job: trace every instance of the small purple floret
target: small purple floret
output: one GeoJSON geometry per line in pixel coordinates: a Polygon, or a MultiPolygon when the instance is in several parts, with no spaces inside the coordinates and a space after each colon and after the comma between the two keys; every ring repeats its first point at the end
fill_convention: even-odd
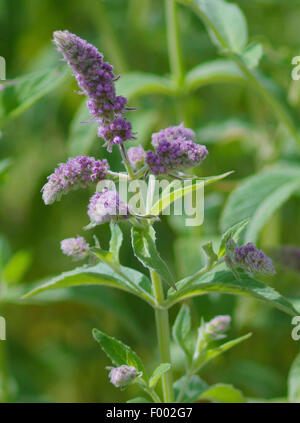
{"type": "Polygon", "coordinates": [[[143,165],[145,161],[146,155],[146,153],[144,149],[141,145],[138,146],[129,148],[127,152],[129,161],[130,161],[131,166],[135,169],[137,169],[143,165]]]}
{"type": "Polygon", "coordinates": [[[191,129],[186,128],[182,125],[170,127],[152,135],[152,144],[156,152],[150,151],[147,152],[146,161],[152,173],[156,175],[176,170],[180,170],[196,166],[207,156],[208,152],[204,145],[197,144],[194,142],[195,134],[191,129]]]}
{"type": "Polygon", "coordinates": [[[42,189],[43,199],[46,205],[50,204],[61,199],[62,195],[66,194],[70,191],[96,184],[105,178],[109,169],[109,166],[106,160],[97,160],[92,157],[82,156],[78,156],[75,158],[70,158],[66,163],[62,163],[55,169],[54,173],[48,176],[48,181],[42,189]]]}
{"type": "Polygon", "coordinates": [[[121,218],[125,219],[129,217],[129,210],[128,205],[124,202],[120,200],[119,195],[117,191],[105,189],[100,192],[95,193],[91,198],[88,208],[88,215],[90,219],[92,225],[99,225],[117,218],[121,218]]]}
{"type": "Polygon", "coordinates": [[[73,257],[74,260],[79,260],[83,259],[87,257],[89,252],[89,245],[85,240],[83,237],[78,236],[75,238],[71,238],[65,239],[61,241],[61,248],[62,252],[68,256],[73,257]]]}
{"type": "Polygon", "coordinates": [[[205,325],[205,333],[211,338],[216,340],[217,339],[221,339],[223,338],[227,336],[223,333],[225,332],[229,329],[231,321],[231,317],[228,315],[219,315],[214,318],[205,325]]]}
{"type": "Polygon", "coordinates": [[[231,239],[227,242],[226,247],[227,255],[225,256],[225,260],[229,267],[234,268],[242,268],[248,272],[252,274],[256,273],[269,274],[274,274],[275,270],[273,266],[272,261],[268,256],[266,256],[262,250],[257,249],[253,243],[249,243],[245,245],[240,247],[236,246],[235,242],[231,239]]]}
{"type": "Polygon", "coordinates": [[[116,368],[112,367],[107,367],[107,370],[111,370],[110,371],[109,375],[110,381],[115,387],[119,388],[123,388],[130,384],[139,374],[135,368],[131,366],[124,365],[120,365],[122,366],[116,368]]]}

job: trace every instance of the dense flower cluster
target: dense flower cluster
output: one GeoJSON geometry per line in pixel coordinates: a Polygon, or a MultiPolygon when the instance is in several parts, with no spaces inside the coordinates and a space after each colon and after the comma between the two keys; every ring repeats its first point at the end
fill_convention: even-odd
{"type": "Polygon", "coordinates": [[[121,201],[118,193],[114,190],[108,190],[107,188],[99,192],[95,193],[91,198],[88,208],[88,213],[92,225],[98,225],[114,219],[117,217],[125,219],[129,217],[129,210],[128,206],[125,202],[121,201]]]}
{"type": "Polygon", "coordinates": [[[122,366],[116,368],[112,367],[108,367],[106,368],[110,371],[109,375],[110,381],[115,387],[119,388],[123,388],[130,384],[139,374],[135,368],[131,366],[124,365],[120,365],[122,366]]]}
{"type": "Polygon", "coordinates": [[[167,173],[171,171],[184,169],[197,166],[207,155],[208,151],[204,145],[197,144],[194,142],[195,134],[191,129],[185,128],[182,123],[181,125],[167,128],[157,133],[154,133],[152,137],[152,144],[156,152],[150,151],[147,152],[146,161],[153,174],[167,173]]]}
{"type": "Polygon", "coordinates": [[[113,68],[110,64],[103,61],[103,55],[92,45],[68,31],[54,31],[54,42],[58,49],[62,54],[65,60],[73,70],[75,76],[79,86],[83,92],[89,99],[87,105],[92,116],[97,119],[100,126],[98,134],[105,139],[108,151],[111,151],[113,144],[119,144],[125,141],[133,138],[131,130],[131,125],[123,116],[126,110],[127,99],[121,96],[116,96],[115,84],[116,78],[113,72],[113,68]]]}
{"type": "Polygon", "coordinates": [[[43,199],[46,205],[53,203],[55,201],[60,200],[62,195],[67,193],[71,190],[75,190],[79,188],[85,188],[90,185],[98,183],[101,180],[105,178],[109,169],[109,166],[106,160],[97,160],[92,157],[82,156],[78,156],[75,158],[70,158],[66,163],[62,163],[55,169],[54,173],[48,176],[48,181],[42,189],[43,199]]]}
{"type": "Polygon", "coordinates": [[[236,245],[233,239],[231,239],[227,242],[226,247],[227,255],[225,256],[225,260],[229,267],[234,268],[242,268],[251,274],[256,273],[270,274],[274,274],[275,272],[271,259],[267,256],[266,256],[262,250],[257,249],[253,243],[249,243],[243,246],[239,247],[236,245]]]}
{"type": "Polygon", "coordinates": [[[143,165],[145,161],[146,156],[146,152],[145,151],[141,145],[138,146],[129,148],[127,152],[129,161],[130,161],[131,166],[135,169],[137,169],[143,165]]]}
{"type": "Polygon", "coordinates": [[[229,329],[231,321],[231,317],[228,315],[219,315],[214,318],[205,325],[205,334],[210,338],[215,340],[223,338],[227,336],[223,333],[225,332],[229,329]]]}
{"type": "Polygon", "coordinates": [[[83,237],[78,236],[75,238],[71,238],[65,239],[61,241],[61,248],[62,252],[68,256],[72,256],[74,260],[80,260],[86,258],[88,255],[90,246],[89,245],[85,240],[83,237]]]}

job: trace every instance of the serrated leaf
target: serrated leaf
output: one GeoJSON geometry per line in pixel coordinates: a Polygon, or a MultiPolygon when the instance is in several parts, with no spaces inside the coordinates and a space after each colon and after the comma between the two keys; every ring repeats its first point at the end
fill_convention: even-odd
{"type": "Polygon", "coordinates": [[[221,175],[214,176],[198,179],[194,181],[189,182],[185,181],[185,184],[179,184],[178,180],[173,181],[162,193],[160,197],[157,201],[151,208],[149,214],[154,215],[159,215],[162,211],[168,207],[177,200],[199,189],[203,189],[205,186],[218,181],[230,175],[233,172],[227,172],[221,175]],[[171,190],[173,186],[174,190],[171,190]]]}
{"type": "Polygon", "coordinates": [[[224,264],[220,264],[210,271],[209,271],[201,276],[196,277],[195,280],[187,285],[187,279],[184,279],[176,283],[177,288],[177,292],[169,290],[169,294],[166,303],[169,306],[190,297],[216,292],[225,294],[244,295],[252,297],[267,303],[291,315],[297,315],[297,312],[291,303],[272,288],[265,284],[253,278],[245,272],[240,271],[239,274],[240,280],[236,279],[231,271],[227,269],[224,264]]]}
{"type": "Polygon", "coordinates": [[[62,70],[57,68],[55,69],[32,73],[11,81],[7,81],[3,84],[4,88],[0,94],[0,124],[2,125],[6,124],[9,120],[18,116],[45,95],[55,88],[64,81],[66,80],[69,71],[66,67],[62,70]]]}
{"type": "Polygon", "coordinates": [[[243,219],[252,218],[245,232],[244,242],[256,242],[259,234],[262,228],[277,209],[296,191],[300,189],[300,167],[284,166],[274,166],[273,168],[245,179],[230,195],[224,209],[221,219],[221,227],[224,232],[230,227],[243,219]]]}
{"type": "Polygon", "coordinates": [[[198,400],[204,399],[209,400],[214,402],[225,403],[245,403],[246,401],[241,391],[235,388],[231,385],[225,384],[219,384],[210,386],[206,391],[202,392],[198,398],[198,400]]]}
{"type": "Polygon", "coordinates": [[[178,401],[185,403],[190,403],[195,402],[201,393],[207,389],[208,385],[201,379],[197,375],[193,375],[187,383],[187,376],[185,376],[176,381],[173,386],[174,388],[175,397],[176,401],[180,400],[178,401]],[[184,393],[179,399],[178,397],[183,387],[184,389],[184,393]]]}
{"type": "Polygon", "coordinates": [[[219,251],[218,256],[220,258],[224,256],[226,252],[226,244],[229,240],[231,238],[236,242],[238,242],[240,234],[247,225],[248,224],[250,219],[246,219],[232,226],[224,233],[222,237],[219,251]]]}
{"type": "Polygon", "coordinates": [[[190,358],[191,354],[187,347],[186,339],[191,329],[191,319],[190,310],[187,305],[183,304],[180,309],[173,326],[172,331],[173,337],[175,341],[183,351],[186,355],[186,356],[190,358]]]}
{"type": "Polygon", "coordinates": [[[93,329],[93,336],[95,340],[99,343],[102,349],[106,354],[113,364],[118,367],[122,365],[126,365],[135,367],[139,372],[142,372],[142,377],[145,381],[147,378],[143,364],[141,360],[138,356],[130,347],[118,340],[114,338],[109,336],[97,329],[93,329]]]}
{"type": "Polygon", "coordinates": [[[71,286],[90,285],[102,285],[121,289],[139,296],[141,296],[151,302],[151,296],[152,290],[150,281],[145,275],[133,269],[122,266],[119,267],[122,273],[126,275],[126,278],[115,272],[111,267],[104,263],[99,263],[94,266],[83,266],[68,272],[66,272],[37,287],[25,295],[24,298],[28,298],[39,293],[49,290],[71,286]],[[127,283],[129,278],[132,282],[132,284],[127,283]]]}
{"type": "Polygon", "coordinates": [[[96,121],[91,121],[91,116],[87,107],[86,101],[85,99],[78,109],[74,116],[70,126],[69,134],[67,144],[70,155],[81,155],[88,154],[91,149],[93,141],[96,139],[97,133],[97,127],[98,125],[96,121]]]}
{"type": "Polygon", "coordinates": [[[132,227],[131,235],[132,239],[132,244],[134,253],[144,266],[150,269],[154,270],[162,277],[165,282],[174,287],[175,285],[173,278],[166,264],[160,256],[156,248],[155,241],[155,233],[152,227],[142,229],[136,227],[132,227]]]}
{"type": "Polygon", "coordinates": [[[300,403],[300,354],[298,354],[295,359],[290,370],[288,378],[288,397],[290,402],[295,403],[300,403]]]}
{"type": "Polygon", "coordinates": [[[201,13],[207,25],[213,42],[222,50],[229,50],[235,53],[242,53],[247,45],[248,37],[247,22],[240,8],[235,4],[220,0],[193,0],[192,5],[201,13]]]}
{"type": "Polygon", "coordinates": [[[216,348],[206,350],[196,358],[193,362],[192,369],[193,373],[194,373],[198,372],[200,368],[201,368],[210,361],[218,356],[244,341],[248,339],[253,334],[249,333],[248,334],[225,343],[216,348]]]}
{"type": "Polygon", "coordinates": [[[116,223],[110,221],[111,239],[110,237],[109,250],[112,255],[115,262],[119,263],[119,253],[123,240],[123,234],[120,228],[116,223]]]}
{"type": "Polygon", "coordinates": [[[154,388],[163,374],[167,372],[171,367],[171,364],[169,363],[162,363],[155,369],[149,381],[149,384],[150,388],[154,388]]]}

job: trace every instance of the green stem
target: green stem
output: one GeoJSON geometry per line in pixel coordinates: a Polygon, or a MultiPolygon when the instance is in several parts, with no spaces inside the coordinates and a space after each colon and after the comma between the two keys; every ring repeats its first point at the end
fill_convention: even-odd
{"type": "Polygon", "coordinates": [[[168,48],[170,65],[171,71],[178,86],[180,87],[182,84],[184,79],[184,75],[182,57],[180,42],[179,28],[177,11],[177,7],[176,0],[165,0],[166,17],[167,25],[167,30],[168,48]]]}
{"type": "Polygon", "coordinates": [[[128,158],[127,152],[123,144],[120,144],[120,150],[123,162],[127,172],[130,179],[134,179],[135,178],[135,174],[132,168],[128,158]]]}
{"type": "MultiPolygon", "coordinates": [[[[153,285],[153,289],[156,301],[157,306],[155,310],[157,333],[161,362],[164,363],[171,363],[170,346],[170,334],[169,319],[168,310],[161,308],[164,298],[163,288],[160,276],[153,270],[151,270],[151,277],[153,285]]],[[[163,374],[162,379],[163,390],[164,398],[164,402],[169,403],[174,402],[173,377],[171,368],[169,371],[163,374]]]]}

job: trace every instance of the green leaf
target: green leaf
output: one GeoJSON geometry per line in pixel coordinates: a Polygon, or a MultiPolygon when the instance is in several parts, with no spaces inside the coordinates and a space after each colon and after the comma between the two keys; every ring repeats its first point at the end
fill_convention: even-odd
{"type": "Polygon", "coordinates": [[[192,193],[198,189],[203,189],[203,187],[223,179],[231,174],[233,172],[228,172],[221,175],[203,178],[200,178],[189,183],[181,184],[179,186],[179,181],[175,180],[171,183],[165,189],[162,193],[159,199],[152,207],[149,214],[154,215],[158,215],[165,209],[171,205],[172,203],[188,194],[192,193]]]}
{"type": "Polygon", "coordinates": [[[231,238],[236,242],[238,242],[240,234],[247,225],[249,223],[249,219],[246,219],[232,226],[223,234],[219,251],[218,256],[220,258],[224,256],[226,252],[226,244],[229,240],[231,238]]]}
{"type": "Polygon", "coordinates": [[[200,368],[201,368],[210,361],[218,356],[223,353],[251,337],[252,333],[248,333],[248,334],[243,336],[227,342],[215,348],[206,350],[202,353],[193,362],[192,368],[192,372],[194,373],[198,372],[200,368]]]}
{"type": "Polygon", "coordinates": [[[143,397],[136,397],[127,401],[125,402],[128,403],[151,403],[151,401],[143,397]]]}
{"type": "Polygon", "coordinates": [[[186,282],[189,280],[185,279],[176,283],[177,292],[169,290],[169,294],[165,305],[172,305],[177,302],[193,296],[202,295],[214,292],[222,293],[226,294],[243,295],[249,296],[260,300],[274,306],[279,309],[291,315],[297,315],[297,312],[290,302],[269,286],[261,282],[256,280],[245,272],[240,271],[239,274],[240,280],[236,279],[231,271],[226,268],[225,263],[217,266],[212,270],[195,278],[195,279],[192,283],[186,282]]]}
{"type": "Polygon", "coordinates": [[[100,345],[102,349],[106,354],[113,364],[118,367],[122,365],[126,365],[135,367],[139,372],[142,372],[142,379],[147,380],[147,378],[143,364],[141,360],[135,352],[131,348],[120,341],[114,338],[109,336],[97,329],[93,329],[92,333],[94,338],[100,345]]]}
{"type": "Polygon", "coordinates": [[[201,246],[207,257],[208,264],[214,263],[214,262],[218,260],[218,256],[215,253],[213,247],[213,243],[214,242],[210,241],[201,246]]]}
{"type": "Polygon", "coordinates": [[[214,402],[225,403],[245,403],[246,401],[241,391],[235,388],[231,385],[225,384],[219,384],[210,386],[206,391],[202,392],[198,398],[198,400],[204,399],[209,400],[214,402]]]}
{"type": "Polygon", "coordinates": [[[102,285],[121,289],[139,296],[141,296],[148,301],[151,301],[151,296],[152,290],[150,281],[146,276],[135,270],[127,267],[120,266],[121,272],[127,277],[124,277],[114,271],[111,267],[104,263],[99,263],[94,266],[83,266],[68,272],[66,272],[37,287],[25,295],[24,298],[27,298],[42,292],[58,288],[83,285],[102,285]],[[132,282],[132,284],[127,283],[129,278],[132,282]]]}
{"type": "Polygon", "coordinates": [[[16,253],[10,260],[7,264],[3,272],[3,278],[6,282],[10,284],[19,283],[28,269],[32,262],[32,254],[25,250],[16,253]]]}
{"type": "Polygon", "coordinates": [[[191,329],[191,319],[190,310],[187,305],[183,304],[181,307],[179,312],[174,323],[172,331],[174,340],[176,342],[186,355],[187,357],[191,358],[191,354],[187,347],[186,339],[191,329]]]}
{"type": "Polygon", "coordinates": [[[97,127],[98,125],[96,121],[88,122],[91,120],[91,116],[87,107],[86,101],[85,99],[78,109],[71,123],[70,128],[67,144],[68,146],[68,150],[70,155],[81,155],[88,154],[91,149],[93,141],[96,139],[97,133],[97,127]]]}
{"type": "Polygon", "coordinates": [[[185,376],[176,381],[173,386],[174,388],[175,398],[177,402],[180,393],[183,388],[184,390],[184,395],[181,395],[180,402],[186,403],[190,403],[195,402],[201,393],[207,389],[208,385],[201,379],[197,375],[193,375],[187,383],[187,376],[185,376]]]}
{"type": "Polygon", "coordinates": [[[171,367],[171,364],[169,363],[162,363],[156,368],[151,377],[149,381],[149,386],[150,388],[154,388],[163,374],[167,372],[171,367]]]}
{"type": "Polygon", "coordinates": [[[173,84],[169,79],[153,74],[149,74],[141,72],[133,72],[122,76],[116,83],[117,92],[124,96],[130,100],[135,97],[147,94],[158,94],[173,95],[175,91],[175,88],[173,84]]]}
{"type": "Polygon", "coordinates": [[[282,165],[245,179],[230,195],[227,202],[221,218],[221,227],[223,231],[244,219],[251,218],[250,222],[245,233],[244,242],[256,242],[259,234],[261,230],[276,210],[296,191],[300,189],[300,167],[284,166],[282,165]]]}
{"type": "Polygon", "coordinates": [[[132,227],[131,235],[132,241],[133,250],[135,255],[141,262],[145,267],[154,270],[171,286],[175,287],[175,282],[174,284],[173,278],[166,264],[160,256],[156,248],[155,241],[155,234],[154,229],[150,227],[141,229],[142,228],[132,227]]]}
{"type": "Polygon", "coordinates": [[[26,110],[45,95],[54,89],[64,81],[69,73],[69,69],[65,68],[62,70],[57,68],[55,69],[32,73],[12,81],[8,81],[4,84],[4,88],[0,94],[0,124],[3,125],[9,120],[16,117],[26,110]]]}
{"type": "Polygon", "coordinates": [[[254,42],[248,46],[243,54],[242,58],[245,63],[249,69],[253,69],[253,68],[257,67],[263,54],[263,49],[261,44],[257,42],[254,42]]]}
{"type": "Polygon", "coordinates": [[[109,250],[112,255],[113,259],[118,263],[119,263],[119,253],[123,240],[123,234],[119,226],[113,222],[110,222],[111,237],[109,245],[109,250]]]}
{"type": "Polygon", "coordinates": [[[225,59],[216,59],[216,60],[205,62],[195,67],[188,72],[185,78],[185,88],[188,90],[194,90],[210,84],[220,83],[235,82],[240,83],[245,81],[245,77],[241,71],[235,63],[229,60],[225,59]]]}
{"type": "Polygon", "coordinates": [[[242,53],[247,45],[248,37],[247,22],[241,10],[237,5],[221,0],[194,0],[192,3],[193,7],[198,10],[207,25],[213,42],[222,50],[229,50],[235,53],[242,53]]]}
{"type": "Polygon", "coordinates": [[[300,403],[300,354],[298,354],[295,359],[290,370],[288,378],[288,397],[290,402],[295,403],[300,403]]]}

